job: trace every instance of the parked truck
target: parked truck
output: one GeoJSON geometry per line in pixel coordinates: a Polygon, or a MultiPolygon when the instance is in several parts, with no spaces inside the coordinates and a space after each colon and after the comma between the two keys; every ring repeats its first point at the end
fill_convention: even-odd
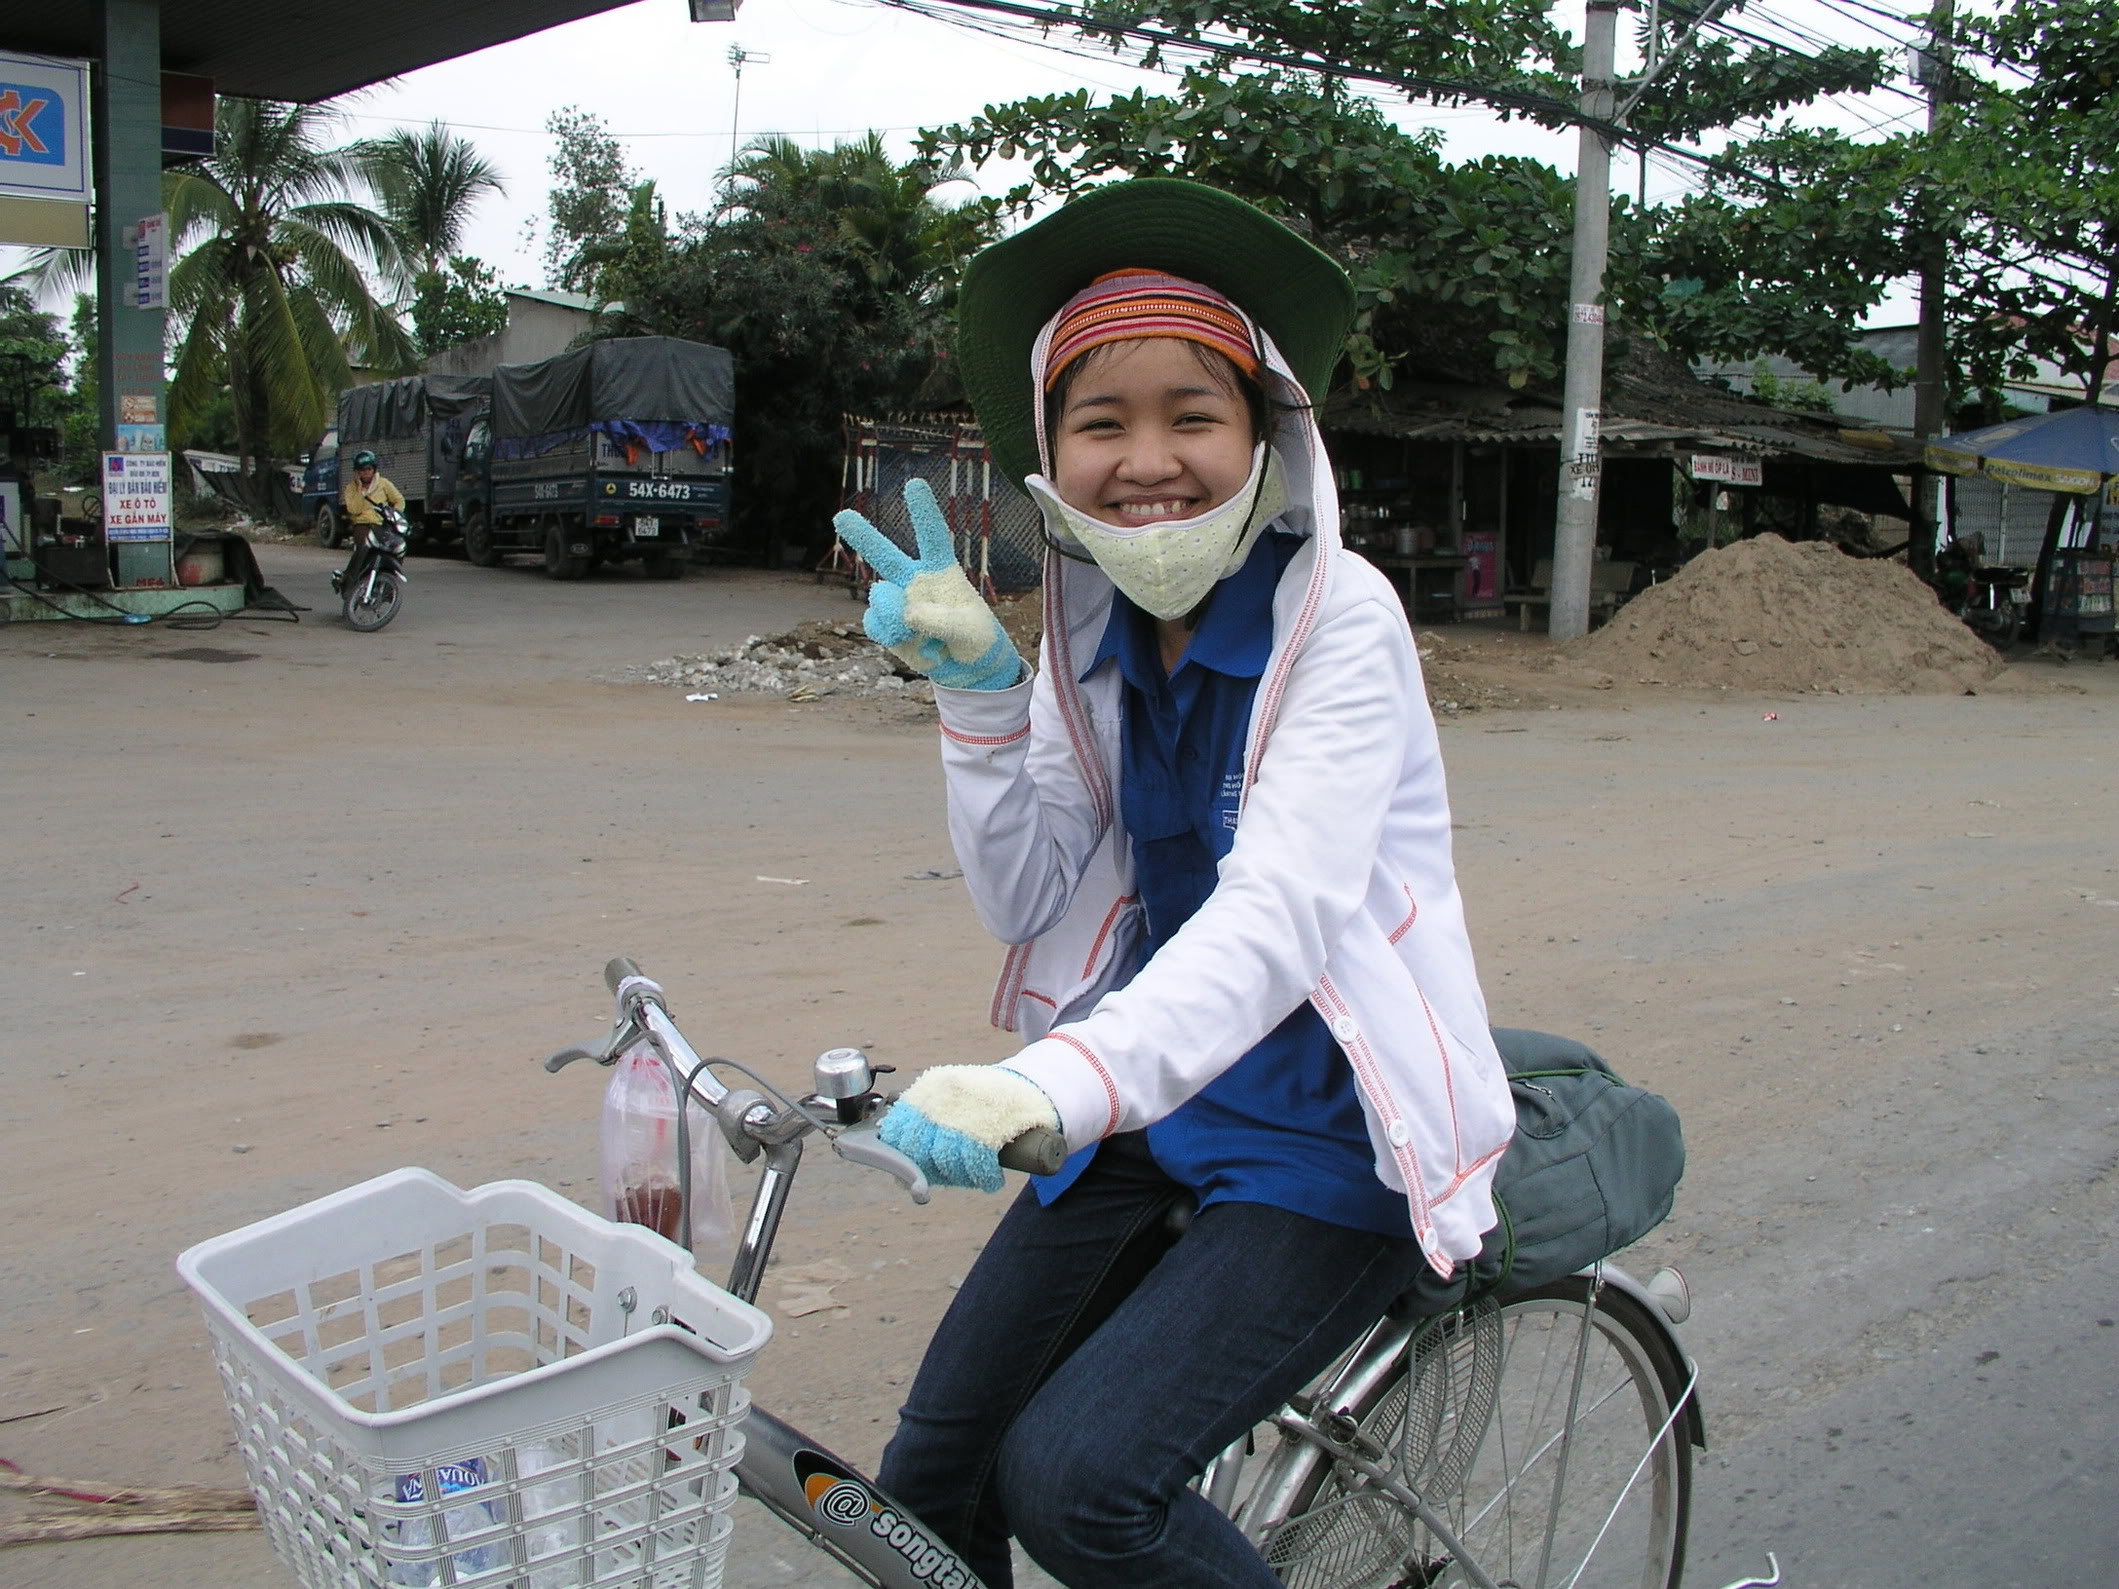
{"type": "MultiPolygon", "coordinates": [[[[305,487],[304,500],[313,505],[318,541],[335,546],[344,539],[347,525],[337,490],[349,473],[347,461],[362,450],[376,453],[379,473],[393,482],[406,499],[405,517],[414,545],[452,544],[461,533],[465,511],[484,502],[485,484],[476,469],[466,469],[470,433],[485,420],[491,401],[493,378],[484,375],[422,374],[354,387],[341,395],[329,469],[330,493],[305,487]]],[[[319,487],[326,475],[321,445],[310,469],[319,487]]]]}
{"type": "Polygon", "coordinates": [[[733,359],[726,350],[671,337],[605,339],[535,363],[501,366],[494,372],[490,423],[471,432],[465,465],[487,481],[484,500],[463,510],[465,555],[474,563],[491,567],[512,552],[538,552],[551,578],[579,578],[601,563],[637,559],[649,577],[679,578],[698,549],[723,543],[729,536],[733,359]]]}

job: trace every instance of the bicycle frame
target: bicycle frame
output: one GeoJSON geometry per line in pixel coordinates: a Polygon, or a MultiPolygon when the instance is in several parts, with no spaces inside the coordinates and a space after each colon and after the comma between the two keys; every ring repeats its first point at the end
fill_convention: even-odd
{"type": "Polygon", "coordinates": [[[889,1498],[873,1481],[793,1426],[755,1406],[742,1425],[746,1448],[735,1469],[740,1489],[764,1505],[790,1527],[878,1589],[983,1589],[983,1582],[915,1516],[889,1498]]]}

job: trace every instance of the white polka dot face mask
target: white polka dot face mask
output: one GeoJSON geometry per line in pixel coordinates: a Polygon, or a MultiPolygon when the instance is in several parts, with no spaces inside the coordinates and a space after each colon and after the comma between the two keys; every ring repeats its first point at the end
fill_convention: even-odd
{"type": "Polygon", "coordinates": [[[1219,581],[1242,567],[1263,530],[1289,506],[1285,468],[1277,451],[1261,443],[1255,448],[1252,470],[1244,485],[1222,504],[1192,518],[1124,527],[1106,523],[1063,501],[1052,481],[1042,475],[1029,475],[1024,484],[1043,513],[1049,535],[1064,550],[1085,552],[1132,602],[1157,619],[1175,620],[1193,611],[1219,581]]]}

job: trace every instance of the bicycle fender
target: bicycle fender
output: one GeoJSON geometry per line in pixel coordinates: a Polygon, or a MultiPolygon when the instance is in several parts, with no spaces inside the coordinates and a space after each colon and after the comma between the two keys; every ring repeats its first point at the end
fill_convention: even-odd
{"type": "MultiPolygon", "coordinates": [[[[1616,1265],[1607,1263],[1601,1266],[1601,1280],[1604,1285],[1622,1292],[1637,1304],[1651,1326],[1662,1338],[1683,1375],[1692,1375],[1697,1365],[1684,1349],[1675,1329],[1657,1301],[1641,1282],[1616,1265]]],[[[1682,1420],[1689,1443],[1704,1450],[1707,1444],[1697,1383],[1686,1397],[1682,1420]]],[[[1674,1398],[1686,1390],[1685,1378],[1681,1377],[1674,1383],[1666,1383],[1666,1393],[1674,1398]]],[[[1598,1274],[1598,1269],[1594,1266],[1579,1272],[1586,1276],[1598,1274]]]]}

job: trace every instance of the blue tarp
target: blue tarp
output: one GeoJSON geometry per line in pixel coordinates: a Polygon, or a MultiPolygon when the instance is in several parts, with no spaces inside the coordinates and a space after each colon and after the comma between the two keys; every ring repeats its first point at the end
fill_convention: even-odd
{"type": "Polygon", "coordinates": [[[676,422],[640,422],[619,420],[597,422],[591,425],[520,439],[504,438],[494,441],[494,455],[502,459],[517,460],[539,457],[598,432],[607,436],[630,452],[656,453],[682,450],[689,447],[704,453],[730,440],[733,431],[723,424],[676,422]]]}

